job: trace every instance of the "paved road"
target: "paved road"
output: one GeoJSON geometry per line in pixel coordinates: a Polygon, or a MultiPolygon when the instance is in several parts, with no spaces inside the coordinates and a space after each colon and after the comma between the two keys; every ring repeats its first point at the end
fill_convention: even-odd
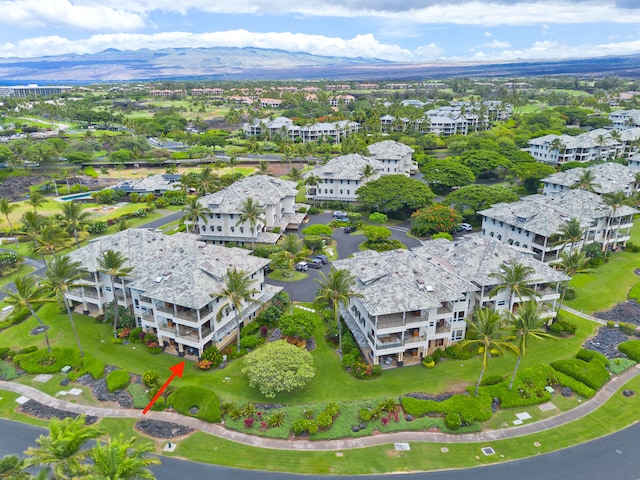
{"type": "MultiPolygon", "coordinates": [[[[24,262],[26,264],[32,266],[35,270],[29,273],[29,275],[33,275],[40,276],[44,275],[45,269],[45,264],[42,260],[34,259],[29,257],[25,257],[24,262]]],[[[15,292],[15,286],[13,282],[7,284],[2,288],[15,292]]],[[[2,301],[6,296],[5,292],[0,291],[0,301],[2,301]]],[[[13,250],[0,249],[0,251],[4,252],[8,252],[13,250]]]]}
{"type": "MultiPolygon", "coordinates": [[[[606,479],[627,480],[637,480],[640,476],[640,455],[636,455],[640,448],[640,424],[636,424],[612,435],[561,451],[513,462],[479,468],[426,473],[405,474],[402,478],[408,480],[467,480],[471,478],[478,480],[539,480],[602,480],[606,479]]],[[[153,469],[159,480],[217,478],[233,480],[282,480],[294,478],[302,478],[312,480],[325,480],[350,477],[300,475],[233,469],[212,465],[185,461],[173,458],[161,457],[162,465],[153,469]]],[[[47,433],[45,429],[6,420],[0,420],[0,456],[8,454],[20,454],[29,446],[33,445],[37,436],[47,433]]],[[[368,480],[386,480],[388,476],[380,475],[364,476],[368,480]]]]}

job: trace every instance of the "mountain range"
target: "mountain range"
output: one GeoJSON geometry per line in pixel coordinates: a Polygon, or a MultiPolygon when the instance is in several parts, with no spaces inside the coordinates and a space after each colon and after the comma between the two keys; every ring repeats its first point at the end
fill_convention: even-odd
{"type": "Polygon", "coordinates": [[[0,58],[0,83],[28,82],[83,83],[99,81],[142,81],[178,79],[241,80],[343,80],[356,79],[379,80],[413,80],[462,76],[484,77],[558,75],[598,76],[615,75],[629,77],[640,77],[640,54],[633,55],[575,59],[496,62],[492,63],[462,62],[401,63],[378,59],[323,56],[274,49],[223,47],[207,48],[177,48],[156,50],[144,49],[129,51],[110,49],[94,54],[76,54],[31,58],[0,58]]]}

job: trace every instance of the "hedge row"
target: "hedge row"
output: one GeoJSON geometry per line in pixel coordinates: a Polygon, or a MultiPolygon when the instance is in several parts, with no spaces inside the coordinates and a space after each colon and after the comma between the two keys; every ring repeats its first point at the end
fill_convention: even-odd
{"type": "Polygon", "coordinates": [[[598,390],[608,381],[610,376],[605,366],[598,361],[594,361],[586,362],[577,358],[569,359],[555,361],[550,364],[553,368],[583,383],[594,390],[598,390]]]}
{"type": "Polygon", "coordinates": [[[420,417],[426,415],[446,416],[451,413],[455,413],[459,415],[463,423],[469,424],[475,421],[485,421],[491,418],[491,397],[482,393],[477,397],[472,395],[458,394],[440,402],[432,400],[424,400],[411,397],[403,397],[401,401],[404,412],[415,417],[420,417]]]}
{"type": "Polygon", "coordinates": [[[623,342],[618,345],[618,350],[626,355],[628,358],[637,362],[640,362],[640,340],[628,340],[630,341],[623,342]]]}
{"type": "Polygon", "coordinates": [[[194,416],[195,417],[211,423],[218,423],[221,421],[220,404],[219,398],[211,391],[203,388],[192,386],[178,387],[167,399],[167,403],[172,406],[175,410],[184,415],[194,416]],[[194,415],[189,412],[193,408],[198,408],[198,413],[194,415]]]}
{"type": "Polygon", "coordinates": [[[576,355],[576,359],[577,358],[586,362],[589,362],[593,360],[599,361],[601,363],[606,367],[610,366],[609,365],[609,360],[606,356],[599,352],[585,349],[580,349],[576,355]]]}

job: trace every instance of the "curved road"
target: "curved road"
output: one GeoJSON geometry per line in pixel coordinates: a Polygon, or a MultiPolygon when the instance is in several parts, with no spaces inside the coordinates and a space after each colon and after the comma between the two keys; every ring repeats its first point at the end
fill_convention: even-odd
{"type": "MultiPolygon", "coordinates": [[[[603,479],[630,480],[640,480],[640,455],[636,455],[640,448],[640,425],[636,424],[615,434],[557,452],[508,463],[470,469],[408,474],[401,476],[405,480],[512,480],[516,478],[520,480],[599,480],[603,479]]],[[[302,475],[234,469],[230,468],[181,460],[162,456],[162,465],[153,469],[158,480],[217,478],[236,480],[282,480],[294,478],[302,478],[314,480],[361,477],[302,475]]],[[[41,434],[46,433],[45,429],[6,420],[0,420],[0,456],[7,454],[20,454],[29,446],[33,445],[36,438],[41,434]]],[[[369,480],[380,480],[387,479],[388,475],[372,475],[363,477],[369,480]]]]}

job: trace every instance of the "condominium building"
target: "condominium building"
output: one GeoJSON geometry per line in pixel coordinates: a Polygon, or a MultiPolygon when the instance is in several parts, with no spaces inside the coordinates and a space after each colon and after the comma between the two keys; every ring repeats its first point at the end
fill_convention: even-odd
{"type": "Polygon", "coordinates": [[[381,163],[382,167],[380,174],[382,175],[401,174],[408,175],[418,172],[418,164],[412,160],[413,149],[404,144],[390,140],[370,144],[367,148],[369,156],[381,163]]]}
{"type": "Polygon", "coordinates": [[[137,325],[158,336],[159,344],[168,348],[173,353],[199,355],[210,344],[221,348],[233,341],[237,334],[237,321],[242,325],[250,322],[260,310],[280,289],[264,283],[264,270],[269,260],[253,256],[245,249],[206,244],[197,240],[195,236],[181,233],[169,236],[145,229],[129,229],[101,238],[69,254],[72,260],[80,262],[88,272],[78,287],[70,289],[65,298],[73,304],[80,304],[84,314],[102,314],[107,304],[112,303],[115,295],[119,306],[131,310],[135,316],[137,325]],[[237,312],[227,306],[220,316],[220,310],[226,302],[217,296],[223,291],[228,271],[234,269],[245,272],[251,279],[251,287],[257,291],[250,302],[244,302],[240,319],[236,318],[237,312]],[[127,259],[125,266],[133,268],[130,276],[113,278],[99,271],[98,258],[109,249],[118,252],[127,259]],[[112,291],[112,280],[116,289],[112,291]]]}
{"type": "Polygon", "coordinates": [[[600,194],[605,194],[617,192],[623,192],[628,196],[632,195],[638,189],[638,181],[635,177],[633,168],[614,162],[608,162],[584,168],[575,168],[562,172],[556,173],[542,179],[543,187],[543,194],[548,195],[573,189],[587,170],[593,174],[593,180],[592,192],[600,194]]]}

